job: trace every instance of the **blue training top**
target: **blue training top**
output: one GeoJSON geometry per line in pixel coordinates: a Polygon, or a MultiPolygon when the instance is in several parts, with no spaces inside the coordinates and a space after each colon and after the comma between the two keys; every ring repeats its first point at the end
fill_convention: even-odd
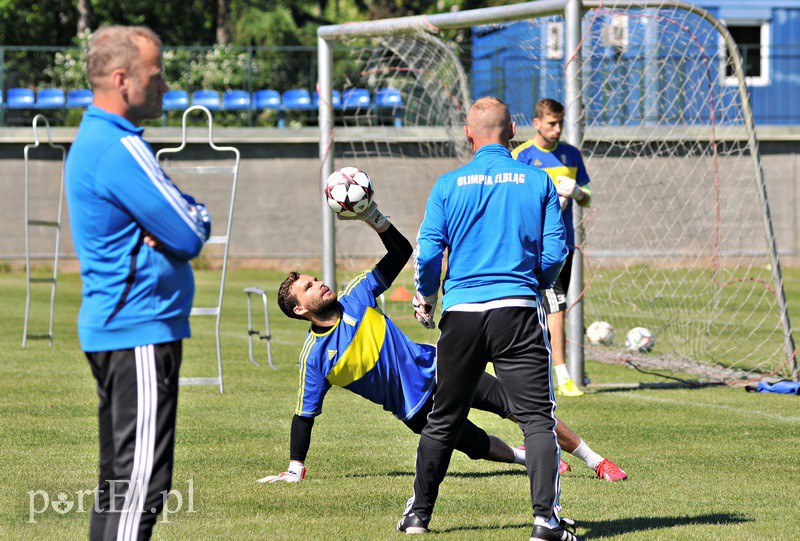
{"type": "Polygon", "coordinates": [[[108,351],[169,342],[190,336],[189,316],[194,294],[194,280],[189,260],[199,254],[210,233],[210,221],[204,221],[199,210],[202,206],[180,192],[159,166],[151,148],[141,137],[143,129],[119,116],[90,105],[84,116],[66,162],[65,182],[73,240],[80,263],[83,286],[78,328],[82,349],[87,352],[108,351]],[[163,243],[159,249],[151,248],[142,242],[146,231],[163,243]]]}
{"type": "Polygon", "coordinates": [[[425,216],[418,235],[415,256],[415,278],[417,290],[424,295],[435,294],[439,287],[444,249],[449,249],[447,274],[444,281],[443,306],[445,310],[456,304],[482,302],[509,297],[539,297],[539,288],[551,287],[566,258],[565,232],[555,186],[544,171],[516,161],[505,147],[499,144],[490,144],[480,148],[470,163],[439,178],[429,196],[425,216]]]}
{"type": "Polygon", "coordinates": [[[401,420],[409,419],[418,411],[432,393],[435,383],[435,346],[414,343],[387,317],[377,307],[376,298],[389,287],[376,268],[358,276],[348,284],[339,297],[340,320],[323,335],[309,331],[300,355],[300,381],[296,414],[305,417],[320,415],[325,394],[334,385],[342,387],[382,406],[401,420]]]}

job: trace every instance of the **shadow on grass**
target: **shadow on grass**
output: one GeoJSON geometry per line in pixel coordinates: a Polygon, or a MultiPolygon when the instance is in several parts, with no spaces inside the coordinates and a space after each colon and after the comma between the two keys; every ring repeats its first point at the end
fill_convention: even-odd
{"type": "MultiPolygon", "coordinates": [[[[753,521],[743,515],[723,513],[716,513],[693,516],[639,517],[633,517],[610,520],[592,521],[577,521],[578,530],[585,531],[582,535],[592,539],[614,536],[630,535],[636,532],[686,526],[738,524],[753,521]]],[[[532,527],[532,523],[512,524],[497,526],[461,526],[439,530],[433,532],[445,533],[463,531],[469,531],[524,528],[532,527]]]]}
{"type": "Polygon", "coordinates": [[[725,387],[727,384],[720,382],[701,382],[697,380],[691,380],[687,379],[682,381],[666,382],[636,383],[602,384],[592,385],[588,387],[593,394],[600,394],[626,392],[642,390],[662,390],[685,389],[703,389],[711,387],[725,387]]]}
{"type": "MultiPolygon", "coordinates": [[[[527,475],[525,468],[521,467],[514,469],[484,472],[468,472],[448,471],[447,477],[462,478],[483,478],[487,477],[527,475]]],[[[363,478],[386,477],[415,477],[415,471],[392,471],[381,474],[357,473],[346,474],[344,477],[349,478],[363,478]]]]}

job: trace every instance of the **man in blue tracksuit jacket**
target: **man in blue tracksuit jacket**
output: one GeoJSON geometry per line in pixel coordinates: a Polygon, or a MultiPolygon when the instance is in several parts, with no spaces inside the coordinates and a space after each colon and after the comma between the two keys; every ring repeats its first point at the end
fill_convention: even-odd
{"type": "Polygon", "coordinates": [[[433,328],[433,314],[440,282],[444,250],[448,251],[448,266],[443,287],[443,315],[437,349],[437,386],[432,409],[418,445],[413,495],[397,528],[408,533],[425,533],[453,450],[465,422],[479,380],[489,360],[493,362],[497,377],[506,389],[513,413],[525,435],[527,461],[535,519],[531,539],[577,540],[559,517],[559,449],[556,436],[555,402],[550,379],[550,354],[545,315],[540,306],[539,288],[551,287],[566,257],[565,233],[556,189],[545,172],[512,159],[508,146],[516,128],[504,103],[495,97],[478,99],[469,110],[465,134],[475,154],[471,163],[440,177],[432,189],[418,236],[415,264],[417,292],[414,303],[416,316],[426,327],[433,328]]]}
{"type": "Polygon", "coordinates": [[[66,188],[72,233],[83,280],[82,302],[78,320],[79,339],[97,381],[100,449],[99,485],[90,525],[90,539],[148,539],[171,485],[179,370],[182,357],[182,339],[190,337],[189,318],[194,292],[194,280],[189,260],[198,256],[210,233],[210,219],[204,206],[181,192],[163,172],[149,146],[142,138],[141,121],[161,116],[161,97],[166,88],[162,71],[160,39],[146,27],[104,27],[95,33],[87,54],[87,74],[94,93],[94,104],[87,109],[66,163],[66,188]]]}

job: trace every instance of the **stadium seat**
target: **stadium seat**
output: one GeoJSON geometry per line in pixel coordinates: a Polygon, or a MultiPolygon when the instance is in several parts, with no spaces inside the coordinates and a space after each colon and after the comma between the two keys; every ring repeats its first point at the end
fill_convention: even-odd
{"type": "Polygon", "coordinates": [[[189,106],[189,97],[187,92],[183,90],[169,90],[162,97],[162,106],[165,111],[178,110],[186,110],[189,106]]]}
{"type": "Polygon", "coordinates": [[[376,91],[375,98],[375,103],[377,108],[383,110],[390,110],[394,119],[394,126],[398,127],[402,126],[402,110],[404,105],[400,91],[394,88],[383,88],[376,91]]]}
{"type": "Polygon", "coordinates": [[[306,89],[292,89],[284,92],[282,98],[283,108],[287,110],[302,110],[306,111],[315,109],[310,94],[306,89]]]}
{"type": "Polygon", "coordinates": [[[270,90],[269,89],[256,91],[253,95],[253,108],[258,110],[263,109],[281,109],[281,100],[280,93],[275,90],[270,90]]]}
{"type": "Polygon", "coordinates": [[[217,91],[209,90],[197,90],[192,93],[192,105],[200,105],[205,107],[210,110],[220,110],[222,106],[219,94],[217,91]]]}
{"type": "MultiPolygon", "coordinates": [[[[332,102],[334,110],[340,110],[342,107],[342,102],[341,93],[337,90],[332,90],[332,102]]],[[[313,93],[313,106],[315,109],[319,107],[319,94],[316,90],[313,93]]]]}
{"type": "Polygon", "coordinates": [[[35,107],[34,91],[27,88],[10,88],[7,93],[7,107],[10,109],[26,109],[35,107]]]}
{"type": "Polygon", "coordinates": [[[371,102],[369,90],[362,88],[351,88],[344,91],[342,95],[342,107],[344,110],[365,109],[369,109],[371,102]]]}
{"type": "Polygon", "coordinates": [[[66,103],[65,94],[63,90],[55,88],[45,88],[38,91],[36,98],[35,107],[41,109],[57,109],[65,107],[66,103]]]}
{"type": "Polygon", "coordinates": [[[226,110],[249,110],[251,106],[251,97],[249,92],[242,90],[231,90],[225,92],[223,95],[223,108],[226,110]]]}
{"type": "Polygon", "coordinates": [[[275,110],[279,112],[278,114],[277,127],[284,127],[284,117],[281,102],[281,95],[277,90],[266,89],[262,90],[259,90],[253,93],[253,110],[275,110]]]}
{"type": "Polygon", "coordinates": [[[93,92],[89,89],[74,89],[67,92],[66,107],[69,108],[85,108],[92,104],[93,100],[93,92]]]}

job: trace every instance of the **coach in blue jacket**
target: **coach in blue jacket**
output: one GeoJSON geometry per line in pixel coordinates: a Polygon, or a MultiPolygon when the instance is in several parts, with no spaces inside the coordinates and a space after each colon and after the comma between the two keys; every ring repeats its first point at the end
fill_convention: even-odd
{"type": "Polygon", "coordinates": [[[99,486],[90,526],[90,539],[148,539],[171,485],[179,370],[182,358],[182,339],[190,337],[189,316],[194,294],[194,279],[189,260],[198,256],[210,233],[210,220],[204,206],[179,190],[160,167],[149,145],[142,138],[141,121],[162,116],[162,94],[166,91],[158,36],[146,27],[103,27],[94,34],[87,55],[87,75],[94,92],[94,104],[87,109],[66,163],[66,188],[73,239],[80,263],[83,286],[78,325],[79,339],[97,381],[100,449],[99,486]]]}
{"type": "Polygon", "coordinates": [[[426,533],[433,508],[455,444],[464,425],[479,379],[491,360],[498,378],[507,390],[513,412],[525,436],[527,462],[535,520],[531,539],[577,540],[558,516],[560,488],[558,474],[560,452],[556,436],[555,402],[550,380],[550,347],[547,335],[545,313],[541,310],[539,288],[551,287],[566,257],[565,233],[556,189],[544,171],[515,161],[507,148],[516,128],[504,103],[495,97],[478,99],[469,109],[465,133],[475,155],[470,163],[439,178],[432,189],[418,236],[415,265],[417,292],[414,303],[416,316],[428,329],[433,327],[433,311],[438,297],[444,251],[448,249],[448,268],[443,287],[443,314],[437,349],[437,386],[432,409],[418,445],[413,495],[397,528],[408,533],[426,533]]]}

